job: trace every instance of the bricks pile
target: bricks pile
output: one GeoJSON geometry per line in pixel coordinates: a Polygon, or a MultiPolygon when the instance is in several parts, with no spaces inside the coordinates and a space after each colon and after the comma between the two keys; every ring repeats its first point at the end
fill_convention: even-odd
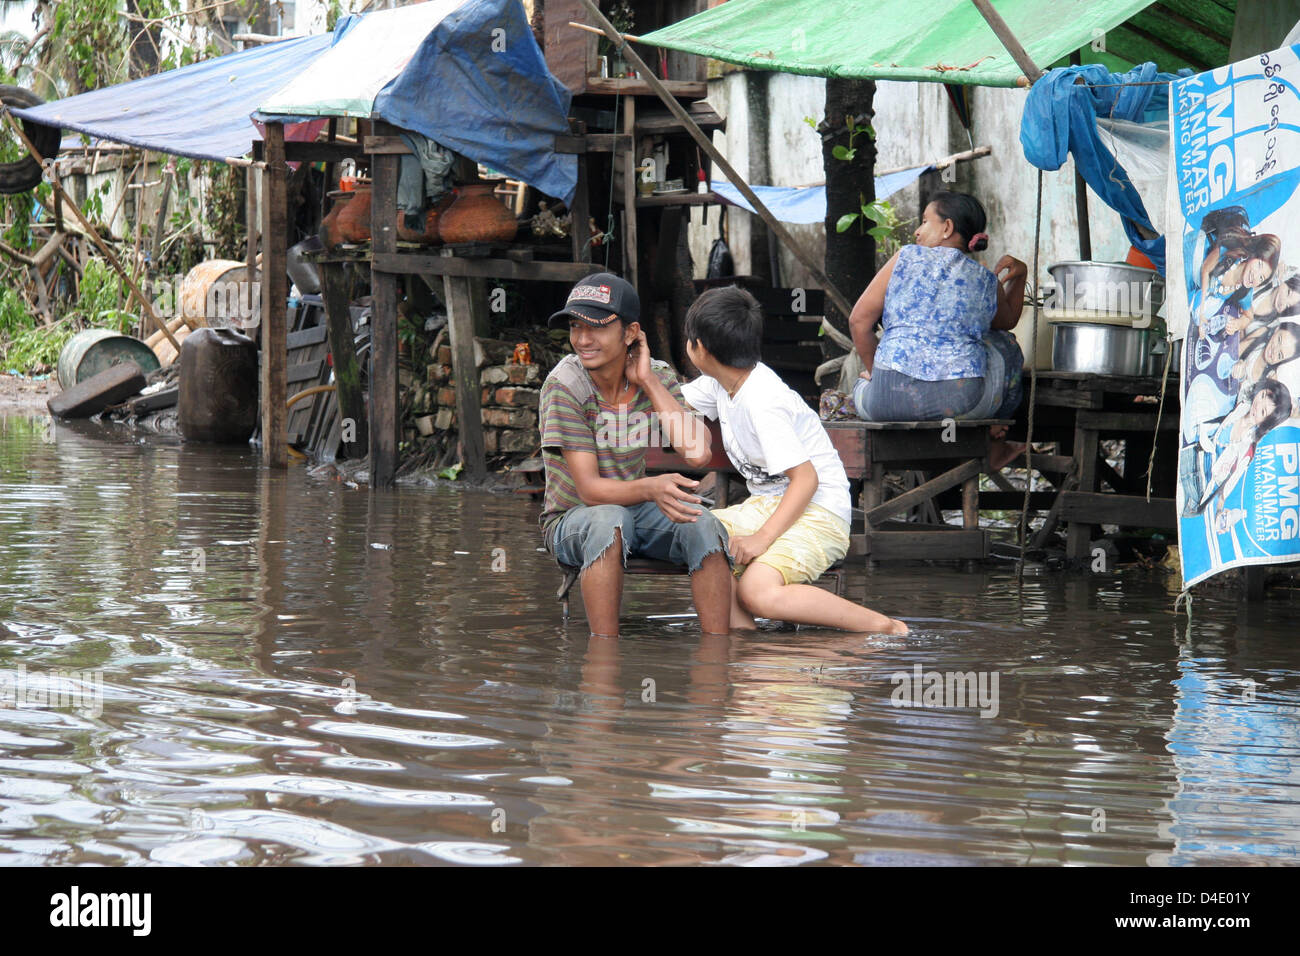
{"type": "MultiPolygon", "coordinates": [[[[539,446],[538,411],[541,384],[544,377],[538,364],[515,364],[508,362],[513,347],[508,343],[487,339],[475,339],[475,356],[478,366],[485,450],[488,455],[530,454],[539,446]]],[[[456,395],[450,346],[443,345],[437,349],[428,368],[428,385],[416,395],[416,408],[430,411],[433,430],[444,431],[456,429],[456,395]]]]}

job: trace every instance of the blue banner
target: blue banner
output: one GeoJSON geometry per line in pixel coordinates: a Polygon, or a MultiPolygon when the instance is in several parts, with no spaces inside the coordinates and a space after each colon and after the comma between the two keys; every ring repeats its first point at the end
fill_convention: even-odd
{"type": "Polygon", "coordinates": [[[1185,283],[1186,333],[1183,350],[1178,509],[1184,584],[1189,586],[1223,570],[1244,565],[1285,563],[1300,558],[1300,268],[1300,173],[1300,47],[1291,47],[1173,82],[1170,94],[1176,212],[1167,227],[1168,242],[1181,241],[1181,271],[1167,279],[1185,283]]]}

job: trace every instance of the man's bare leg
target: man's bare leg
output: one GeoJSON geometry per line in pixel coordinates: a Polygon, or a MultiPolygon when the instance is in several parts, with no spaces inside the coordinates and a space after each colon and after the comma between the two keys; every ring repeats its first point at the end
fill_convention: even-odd
{"type": "Polygon", "coordinates": [[[729,623],[731,616],[732,587],[730,566],[725,556],[720,550],[706,556],[697,570],[690,576],[694,603],[704,633],[721,634],[729,633],[729,623]]]}
{"type": "Polygon", "coordinates": [[[590,631],[594,635],[618,637],[619,633],[619,616],[623,586],[622,545],[621,529],[615,528],[612,545],[583,572],[580,578],[581,591],[590,631]]]}

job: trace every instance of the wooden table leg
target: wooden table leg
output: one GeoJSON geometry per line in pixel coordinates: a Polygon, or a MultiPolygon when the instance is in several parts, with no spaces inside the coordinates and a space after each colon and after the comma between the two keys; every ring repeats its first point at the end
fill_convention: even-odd
{"type": "MultiPolygon", "coordinates": [[[[1097,458],[1099,451],[1099,431],[1076,427],[1073,452],[1078,471],[1078,490],[1085,492],[1097,492],[1097,458]]],[[[1092,525],[1072,520],[1068,523],[1067,542],[1067,560],[1083,562],[1089,558],[1092,525]]]]}
{"type": "Polygon", "coordinates": [[[460,438],[464,473],[470,481],[482,481],[486,476],[485,444],[483,434],[479,374],[474,354],[473,311],[470,302],[471,293],[470,280],[463,277],[444,276],[445,304],[447,308],[457,407],[457,428],[460,438]]]}

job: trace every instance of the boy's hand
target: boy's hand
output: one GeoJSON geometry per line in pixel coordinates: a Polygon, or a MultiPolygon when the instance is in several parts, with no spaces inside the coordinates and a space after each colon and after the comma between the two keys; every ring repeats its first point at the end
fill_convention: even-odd
{"type": "Polygon", "coordinates": [[[694,523],[703,509],[691,506],[701,500],[688,492],[698,486],[699,482],[677,473],[670,473],[651,477],[651,498],[670,521],[678,523],[694,523]]]}
{"type": "Polygon", "coordinates": [[[747,565],[767,551],[772,542],[760,532],[752,535],[734,536],[729,539],[729,549],[734,562],[738,565],[747,565]]]}
{"type": "Polygon", "coordinates": [[[650,362],[650,352],[644,330],[638,329],[636,339],[629,347],[625,369],[625,377],[632,386],[643,387],[650,379],[653,374],[650,362]]]}

